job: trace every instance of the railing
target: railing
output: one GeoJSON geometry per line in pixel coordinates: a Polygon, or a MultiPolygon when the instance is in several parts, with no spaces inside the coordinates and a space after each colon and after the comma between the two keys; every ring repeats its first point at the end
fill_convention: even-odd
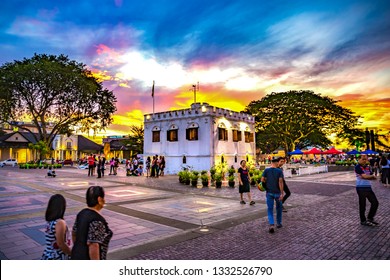
{"type": "Polygon", "coordinates": [[[328,167],[327,165],[324,165],[320,166],[310,166],[297,169],[297,174],[298,176],[303,175],[308,175],[313,174],[324,173],[328,172],[328,167]]]}

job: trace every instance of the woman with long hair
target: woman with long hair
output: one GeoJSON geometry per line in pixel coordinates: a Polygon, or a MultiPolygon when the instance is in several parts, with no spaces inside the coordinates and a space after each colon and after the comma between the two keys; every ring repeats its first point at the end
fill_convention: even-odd
{"type": "Polygon", "coordinates": [[[66,208],[66,201],[64,197],[60,194],[54,194],[49,200],[45,215],[45,217],[47,224],[45,232],[46,246],[41,259],[46,260],[63,260],[68,259],[71,254],[70,240],[68,229],[66,223],[64,219],[64,215],[66,208]]]}

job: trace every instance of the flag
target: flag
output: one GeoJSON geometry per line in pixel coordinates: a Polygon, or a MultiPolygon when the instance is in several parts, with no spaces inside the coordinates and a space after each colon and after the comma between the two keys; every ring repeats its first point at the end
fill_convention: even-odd
{"type": "Polygon", "coordinates": [[[153,81],[152,91],[152,95],[150,96],[154,97],[154,91],[155,81],[153,81]]]}

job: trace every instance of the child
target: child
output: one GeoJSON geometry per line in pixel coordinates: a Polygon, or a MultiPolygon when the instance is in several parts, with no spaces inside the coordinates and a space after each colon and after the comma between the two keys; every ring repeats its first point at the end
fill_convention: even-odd
{"type": "Polygon", "coordinates": [[[55,171],[51,169],[53,168],[51,167],[49,167],[48,174],[46,174],[50,177],[54,177],[52,178],[56,177],[55,171]]]}

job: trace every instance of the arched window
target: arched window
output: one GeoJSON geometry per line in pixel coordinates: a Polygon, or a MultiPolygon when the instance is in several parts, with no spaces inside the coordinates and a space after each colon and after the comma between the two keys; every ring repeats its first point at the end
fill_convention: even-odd
{"type": "Polygon", "coordinates": [[[160,142],[160,128],[156,126],[154,128],[153,126],[152,133],[152,142],[160,142]]]}
{"type": "Polygon", "coordinates": [[[242,141],[242,132],[240,131],[238,126],[236,125],[234,125],[232,129],[233,142],[237,142],[242,141]]]}
{"type": "Polygon", "coordinates": [[[190,141],[194,141],[198,140],[198,135],[199,125],[197,123],[193,122],[194,123],[190,123],[186,130],[186,139],[190,141]]]}
{"type": "Polygon", "coordinates": [[[224,123],[221,122],[218,126],[218,140],[223,141],[228,141],[228,132],[224,123]]]}
{"type": "Polygon", "coordinates": [[[178,126],[174,124],[172,124],[167,132],[167,141],[171,142],[175,142],[178,141],[178,126]]]}
{"type": "Polygon", "coordinates": [[[244,133],[245,139],[245,143],[255,142],[254,141],[254,133],[250,131],[249,127],[247,127],[244,133]]]}

